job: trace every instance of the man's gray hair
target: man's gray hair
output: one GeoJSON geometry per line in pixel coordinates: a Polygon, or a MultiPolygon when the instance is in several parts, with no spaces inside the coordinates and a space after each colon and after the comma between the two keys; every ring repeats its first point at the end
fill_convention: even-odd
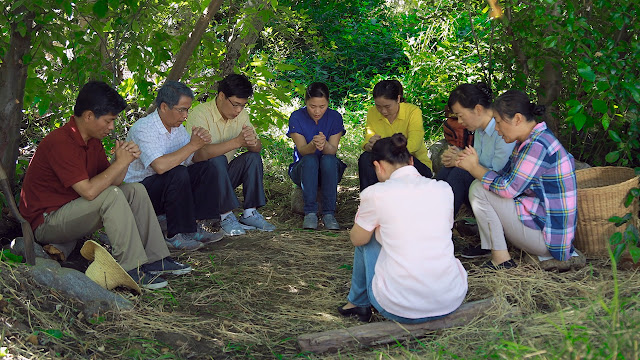
{"type": "Polygon", "coordinates": [[[155,101],[157,107],[160,107],[162,103],[166,103],[169,107],[169,108],[173,108],[179,101],[182,96],[187,96],[194,100],[194,93],[188,86],[181,82],[168,80],[163,85],[158,91],[157,97],[155,101]]]}

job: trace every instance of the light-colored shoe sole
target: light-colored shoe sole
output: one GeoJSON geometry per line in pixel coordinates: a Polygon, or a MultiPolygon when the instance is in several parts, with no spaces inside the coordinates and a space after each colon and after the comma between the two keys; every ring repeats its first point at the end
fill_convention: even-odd
{"type": "Polygon", "coordinates": [[[170,275],[184,275],[191,272],[193,269],[190,267],[186,267],[188,268],[177,270],[170,270],[156,271],[158,272],[152,271],[148,271],[148,273],[154,275],[154,276],[165,275],[169,274],[170,275]]]}
{"type": "Polygon", "coordinates": [[[196,248],[190,248],[192,249],[184,248],[179,248],[174,246],[174,245],[167,241],[164,242],[166,243],[168,248],[171,249],[187,251],[194,251],[202,248],[204,245],[203,243],[199,243],[199,246],[196,248]]]}

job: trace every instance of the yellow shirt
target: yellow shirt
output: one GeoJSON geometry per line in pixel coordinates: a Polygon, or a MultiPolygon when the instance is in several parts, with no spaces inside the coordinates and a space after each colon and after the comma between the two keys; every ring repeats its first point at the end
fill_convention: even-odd
{"type": "MultiPolygon", "coordinates": [[[[198,104],[190,113],[184,126],[190,134],[193,127],[201,127],[209,131],[212,139],[211,144],[217,144],[222,143],[230,140],[238,136],[242,130],[242,125],[252,126],[246,109],[243,109],[237,117],[229,120],[224,120],[218,109],[217,108],[215,98],[209,102],[198,104]]],[[[228,162],[232,160],[238,149],[234,149],[224,154],[227,158],[228,162]]]]}
{"type": "Polygon", "coordinates": [[[377,110],[375,106],[371,107],[367,114],[365,140],[362,147],[366,144],[373,135],[378,134],[383,138],[391,136],[396,133],[401,133],[407,137],[407,149],[411,155],[430,168],[432,168],[432,163],[428,155],[428,151],[424,142],[424,132],[422,114],[420,108],[414,105],[402,102],[400,105],[398,114],[396,119],[391,123],[377,110]]]}

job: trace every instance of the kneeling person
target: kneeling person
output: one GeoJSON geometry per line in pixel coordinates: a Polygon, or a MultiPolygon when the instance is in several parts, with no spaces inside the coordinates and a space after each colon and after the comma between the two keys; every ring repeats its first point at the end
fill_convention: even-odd
{"type": "Polygon", "coordinates": [[[249,98],[253,93],[252,85],[244,75],[232,74],[223,79],[218,86],[218,93],[214,100],[196,106],[188,117],[186,125],[187,129],[203,128],[211,133],[211,142],[196,152],[196,156],[206,159],[215,168],[216,181],[212,183],[219,196],[214,205],[220,213],[221,226],[225,234],[233,236],[245,234],[245,230],[254,229],[265,231],[273,231],[275,226],[267,222],[256,209],[266,204],[263,182],[263,166],[260,154],[262,145],[250,121],[245,107],[249,98]],[[232,211],[240,205],[234,190],[242,183],[244,202],[244,210],[239,223],[232,211]],[[236,152],[241,148],[246,148],[248,151],[236,157],[236,152]]]}
{"type": "Polygon", "coordinates": [[[129,164],[140,156],[140,150],[134,142],[115,142],[115,160],[110,164],[105,153],[101,140],[113,130],[116,117],[126,106],[124,99],[105,82],[89,82],[80,90],[74,109],[74,116],[63,126],[53,131],[43,139],[29,165],[21,192],[20,213],[30,222],[37,241],[42,244],[52,244],[66,256],[70,254],[79,239],[96,231],[104,226],[111,245],[114,258],[142,287],[155,289],[166,286],[167,282],[156,275],[163,273],[182,274],[190,272],[191,267],[177,262],[171,258],[150,200],[144,187],[138,184],[122,184],[129,164]]]}

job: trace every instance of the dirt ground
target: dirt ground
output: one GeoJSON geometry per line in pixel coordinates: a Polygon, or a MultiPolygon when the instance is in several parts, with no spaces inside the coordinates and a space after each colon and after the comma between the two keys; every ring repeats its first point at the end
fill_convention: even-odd
{"type": "MultiPolygon", "coordinates": [[[[438,331],[422,339],[365,349],[349,349],[337,354],[302,354],[296,342],[297,335],[359,325],[357,320],[339,318],[335,308],[344,303],[349,289],[353,251],[348,235],[357,206],[356,179],[344,180],[339,196],[337,218],[343,227],[341,231],[310,231],[300,229],[303,216],[292,213],[289,206],[290,182],[276,180],[269,183],[267,196],[270,203],[261,212],[279,227],[273,233],[251,232],[247,236],[229,237],[196,252],[171,252],[175,258],[192,266],[195,270],[186,276],[169,278],[169,287],[135,297],[125,291],[119,292],[135,304],[135,310],[102,314],[89,319],[82,317],[82,305],[64,297],[53,290],[37,286],[25,277],[25,266],[15,266],[0,261],[0,319],[3,323],[0,347],[4,347],[5,359],[222,359],[245,358],[253,359],[316,358],[483,358],[503,349],[496,347],[507,338],[514,342],[522,338],[532,339],[528,346],[537,351],[557,345],[560,340],[544,337],[569,323],[603,327],[599,319],[607,323],[607,314],[593,306],[600,301],[609,301],[614,291],[611,267],[607,260],[590,259],[586,268],[562,273],[547,272],[523,263],[516,269],[500,272],[479,270],[480,261],[462,261],[469,274],[468,302],[496,296],[504,300],[507,307],[519,309],[516,317],[503,309],[498,309],[475,320],[466,326],[438,331]]],[[[636,269],[618,272],[621,297],[631,297],[640,291],[636,269]]],[[[464,236],[455,241],[457,250],[474,238],[464,236]]],[[[637,311],[628,316],[628,321],[638,321],[637,311]]],[[[638,305],[637,296],[627,306],[638,305]]],[[[517,261],[520,253],[513,253],[517,261]]]]}

